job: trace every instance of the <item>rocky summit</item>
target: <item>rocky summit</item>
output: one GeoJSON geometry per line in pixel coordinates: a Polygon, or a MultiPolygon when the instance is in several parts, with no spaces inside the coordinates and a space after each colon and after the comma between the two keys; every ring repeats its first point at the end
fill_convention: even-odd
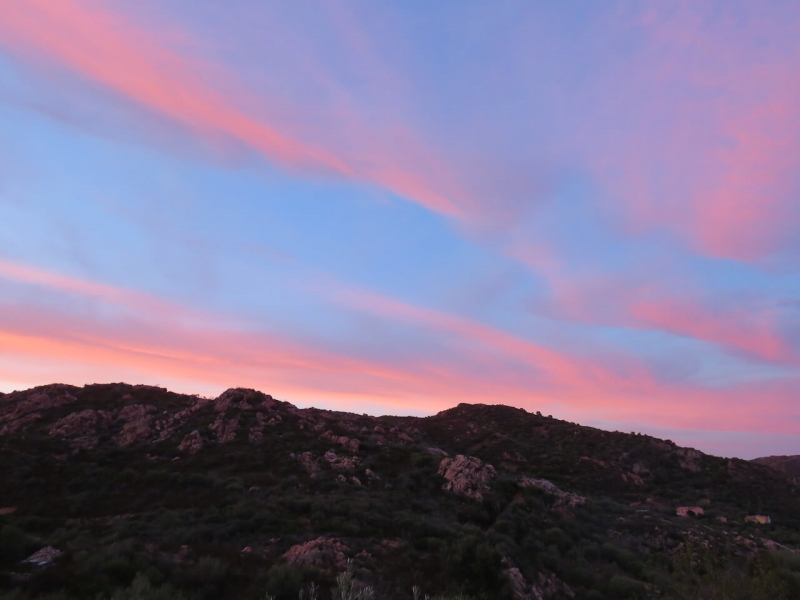
{"type": "Polygon", "coordinates": [[[501,405],[461,405],[428,418],[372,416],[297,407],[252,389],[230,389],[214,399],[176,394],[159,387],[110,384],[75,387],[56,384],[0,396],[0,598],[265,598],[506,599],[511,600],[653,598],[800,598],[800,492],[792,456],[753,462],[711,456],[645,435],[604,431],[501,405]]]}

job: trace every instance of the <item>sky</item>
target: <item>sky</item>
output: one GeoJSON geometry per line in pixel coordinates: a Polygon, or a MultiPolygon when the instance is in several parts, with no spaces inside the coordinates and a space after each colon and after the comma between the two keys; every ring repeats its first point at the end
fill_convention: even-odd
{"type": "Polygon", "coordinates": [[[377,414],[429,415],[463,402],[506,404],[605,429],[650,433],[721,456],[800,454],[800,8],[795,1],[542,1],[498,2],[179,0],[0,0],[0,392],[49,383],[139,382],[212,397],[231,386],[253,387],[294,404],[377,414]]]}

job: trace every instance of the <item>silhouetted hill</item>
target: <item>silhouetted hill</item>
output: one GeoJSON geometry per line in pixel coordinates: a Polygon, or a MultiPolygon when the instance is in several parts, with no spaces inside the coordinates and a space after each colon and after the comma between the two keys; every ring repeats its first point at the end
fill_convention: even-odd
{"type": "Polygon", "coordinates": [[[317,597],[329,598],[338,573],[350,572],[359,585],[371,585],[377,598],[411,598],[413,585],[427,594],[467,594],[477,598],[710,598],[714,590],[735,589],[741,598],[800,598],[800,497],[795,479],[757,462],[714,457],[649,436],[599,430],[500,405],[461,405],[428,418],[371,416],[296,407],[254,390],[230,389],[214,400],[177,394],[158,387],[110,384],[83,386],[49,385],[0,397],[0,585],[34,597],[61,590],[65,597],[251,598],[295,598],[314,581],[322,586],[317,597]],[[678,507],[687,507],[700,517],[677,517],[678,507]],[[756,515],[769,516],[770,524],[744,520],[756,515]],[[32,562],[20,562],[35,551],[49,547],[32,562]]]}
{"type": "Polygon", "coordinates": [[[800,456],[796,455],[792,456],[772,456],[753,459],[753,462],[768,466],[772,468],[780,471],[794,478],[800,478],[800,456]]]}

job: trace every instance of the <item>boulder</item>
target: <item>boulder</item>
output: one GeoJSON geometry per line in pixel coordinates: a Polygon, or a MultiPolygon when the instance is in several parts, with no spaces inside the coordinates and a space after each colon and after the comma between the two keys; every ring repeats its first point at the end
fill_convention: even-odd
{"type": "Polygon", "coordinates": [[[196,430],[195,430],[185,436],[179,445],[178,450],[185,451],[191,454],[195,454],[201,450],[203,446],[203,440],[201,434],[196,430]]]}
{"type": "Polygon", "coordinates": [[[118,415],[118,420],[126,421],[120,433],[117,437],[117,442],[119,446],[127,446],[133,443],[147,439],[151,434],[152,413],[156,411],[156,407],[148,405],[132,404],[123,408],[118,415]]]}
{"type": "Polygon", "coordinates": [[[290,564],[310,566],[326,569],[340,570],[346,568],[347,564],[345,553],[350,549],[335,538],[320,537],[311,541],[291,547],[283,556],[290,564]]]}
{"type": "Polygon", "coordinates": [[[353,470],[360,465],[360,461],[358,457],[340,456],[332,451],[328,451],[323,457],[334,469],[341,470],[353,470]]]}
{"type": "Polygon", "coordinates": [[[49,546],[39,550],[25,560],[24,562],[34,564],[38,566],[46,566],[51,564],[63,554],[61,551],[49,546]]]}
{"type": "Polygon", "coordinates": [[[220,443],[226,443],[235,439],[239,423],[239,419],[238,415],[230,419],[225,419],[225,413],[220,413],[214,423],[210,424],[209,428],[217,434],[220,443]]]}
{"type": "Polygon", "coordinates": [[[496,472],[493,466],[484,463],[476,457],[470,457],[458,454],[455,458],[445,458],[440,462],[438,473],[446,479],[443,489],[475,499],[481,499],[485,493],[490,492],[489,482],[496,477],[496,472]]]}

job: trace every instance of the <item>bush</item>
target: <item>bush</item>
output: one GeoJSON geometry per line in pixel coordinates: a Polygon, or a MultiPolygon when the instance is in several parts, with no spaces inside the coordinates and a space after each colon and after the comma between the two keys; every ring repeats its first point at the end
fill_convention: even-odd
{"type": "Polygon", "coordinates": [[[303,573],[299,568],[293,565],[276,565],[271,566],[267,574],[267,592],[277,600],[296,600],[303,583],[303,573]]]}
{"type": "Polygon", "coordinates": [[[183,600],[184,597],[179,593],[175,591],[168,585],[157,587],[154,586],[147,577],[141,574],[137,574],[130,586],[126,588],[117,590],[111,597],[111,600],[183,600]]]}
{"type": "Polygon", "coordinates": [[[446,575],[451,579],[457,582],[466,589],[480,593],[487,592],[498,592],[502,586],[500,575],[503,568],[500,555],[488,542],[475,536],[464,536],[443,547],[441,560],[446,575]]]}
{"type": "Polygon", "coordinates": [[[618,564],[620,568],[635,576],[641,576],[644,566],[642,562],[635,553],[620,548],[610,543],[605,543],[601,549],[602,555],[606,558],[613,561],[618,564]]]}
{"type": "Polygon", "coordinates": [[[608,585],[608,591],[610,596],[614,598],[626,599],[630,599],[646,598],[646,589],[642,583],[615,574],[611,579],[608,585]]]}
{"type": "Polygon", "coordinates": [[[25,533],[20,529],[11,525],[7,525],[0,529],[0,564],[10,564],[22,560],[26,558],[29,545],[29,541],[25,533]]]}

